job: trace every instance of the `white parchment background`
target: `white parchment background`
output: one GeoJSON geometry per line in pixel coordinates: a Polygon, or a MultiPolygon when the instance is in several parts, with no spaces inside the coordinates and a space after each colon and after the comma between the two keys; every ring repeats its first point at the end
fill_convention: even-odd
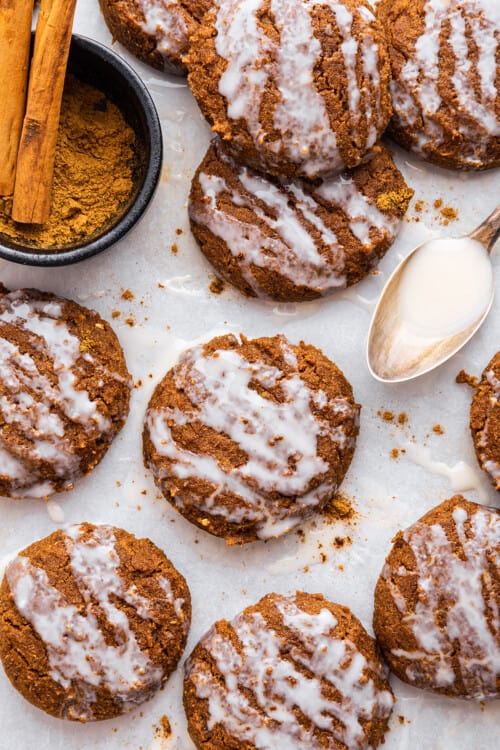
{"type": "MultiPolygon", "coordinates": [[[[494,505],[499,498],[477,468],[468,429],[470,389],[453,381],[461,367],[478,376],[500,344],[500,293],[480,334],[457,356],[438,371],[409,384],[385,387],[369,377],[364,358],[365,339],[373,304],[387,275],[410,249],[431,235],[467,233],[493,209],[500,198],[499,174],[463,175],[432,168],[398,151],[397,162],[417,194],[399,239],[382,263],[379,272],[354,289],[320,302],[284,305],[246,300],[231,288],[218,297],[209,291],[211,268],[198,251],[189,231],[186,208],[190,179],[208,144],[209,131],[183,79],[164,77],[134,60],[119,44],[114,46],[145,79],[159,110],[164,136],[165,157],[161,183],[149,213],[127,238],[102,255],[72,267],[44,270],[27,268],[0,261],[0,280],[9,287],[32,286],[67,296],[96,309],[109,321],[113,310],[121,310],[121,317],[113,320],[135,380],[144,384],[133,391],[130,419],[99,467],[70,493],[57,497],[51,515],[67,522],[110,522],[157,542],[187,579],[193,596],[193,620],[187,652],[216,618],[230,617],[268,592],[318,591],[351,608],[370,630],[375,582],[395,532],[453,493],[450,478],[461,488],[457,462],[466,462],[474,475],[465,496],[494,505]],[[357,513],[356,524],[308,525],[304,541],[295,536],[235,549],[189,525],[159,496],[141,458],[142,418],[153,386],[188,343],[226,331],[243,332],[250,336],[286,334],[293,343],[302,339],[320,347],[345,371],[363,408],[357,452],[342,489],[352,500],[357,513]],[[459,219],[445,228],[432,204],[437,198],[458,210],[459,219]],[[377,411],[407,412],[409,422],[404,428],[382,420],[377,411]],[[353,542],[337,550],[333,543],[335,538],[349,536],[353,542]],[[417,213],[413,207],[418,199],[426,201],[427,210],[417,213]],[[407,448],[397,461],[390,457],[392,448],[407,448]],[[120,296],[128,288],[136,297],[128,302],[120,296]],[[431,431],[437,422],[446,430],[443,436],[431,431]],[[124,321],[132,316],[134,328],[124,321]]],[[[181,705],[182,669],[177,670],[159,696],[124,718],[85,727],[52,719],[29,705],[13,690],[0,669],[0,750],[103,750],[192,750],[181,705]],[[156,736],[155,727],[164,714],[170,719],[174,733],[167,739],[156,736]]],[[[427,695],[392,679],[397,701],[385,750],[492,750],[498,746],[500,701],[481,705],[427,695]]],[[[33,541],[52,532],[57,527],[43,502],[0,500],[0,558],[4,559],[33,541]]],[[[95,0],[79,0],[74,30],[110,45],[111,41],[95,0]]],[[[499,290],[500,264],[497,250],[495,261],[497,295],[499,290]]]]}

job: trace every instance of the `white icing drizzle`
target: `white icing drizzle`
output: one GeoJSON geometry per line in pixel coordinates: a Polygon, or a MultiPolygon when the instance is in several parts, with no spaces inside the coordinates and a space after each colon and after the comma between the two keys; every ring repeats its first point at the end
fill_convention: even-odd
{"type": "MultiPolygon", "coordinates": [[[[61,411],[71,422],[80,424],[89,435],[106,434],[112,427],[111,422],[99,411],[98,402],[91,400],[87,391],[77,387],[76,364],[81,355],[79,338],[71,334],[62,317],[62,306],[58,303],[28,298],[20,291],[2,297],[4,304],[0,312],[0,323],[11,325],[27,334],[34,349],[50,357],[57,384],[53,384],[48,377],[40,372],[33,357],[20,351],[19,347],[10,340],[8,333],[0,335],[0,379],[6,391],[0,396],[0,414],[5,425],[13,425],[30,445],[28,454],[24,445],[7,447],[0,431],[0,474],[13,482],[11,493],[14,497],[42,497],[53,490],[51,483],[39,484],[35,469],[30,471],[22,461],[25,456],[32,460],[50,464],[57,476],[66,478],[68,488],[80,474],[80,460],[71,441],[67,439],[64,422],[56,411],[61,411]]],[[[107,377],[122,381],[120,374],[106,371],[107,377]]],[[[92,357],[86,352],[85,358],[94,365],[92,357]]]]}
{"type": "Polygon", "coordinates": [[[158,579],[158,583],[165,593],[167,600],[172,604],[176,615],[182,622],[185,631],[187,631],[189,627],[189,623],[187,619],[184,615],[184,609],[185,599],[180,597],[176,598],[175,599],[170,582],[167,578],[163,577],[158,579]]]}
{"type": "Polygon", "coordinates": [[[346,260],[345,247],[320,216],[320,204],[316,196],[329,203],[329,209],[341,209],[352,233],[365,248],[377,248],[379,243],[370,238],[371,230],[375,229],[385,238],[394,236],[400,224],[400,218],[382,213],[373,201],[367,198],[350,178],[336,177],[327,179],[310,194],[302,181],[286,182],[277,185],[264,177],[221,156],[222,160],[229,164],[242,189],[231,188],[223,177],[204,172],[200,172],[197,179],[206,202],[196,205],[190,204],[190,215],[195,222],[208,228],[212,234],[222,239],[233,256],[237,259],[245,279],[258,296],[266,296],[252,272],[252,266],[269,269],[290,280],[294,285],[309,288],[322,295],[346,286],[344,271],[346,260]],[[257,224],[238,219],[217,203],[221,195],[229,197],[233,205],[248,207],[276,236],[268,236],[257,224]]]}
{"type": "Polygon", "coordinates": [[[455,67],[451,80],[456,93],[458,115],[463,113],[476,122],[478,127],[472,128],[458,118],[457,127],[468,141],[461,157],[472,166],[481,163],[481,157],[489,138],[500,136],[500,122],[496,116],[495,107],[498,96],[495,83],[497,73],[496,58],[499,41],[498,32],[500,25],[500,4],[495,0],[426,0],[424,28],[416,43],[413,55],[405,64],[398,77],[392,83],[393,104],[398,125],[410,130],[416,124],[418,116],[423,113],[423,129],[414,133],[416,151],[425,154],[426,147],[434,147],[443,141],[443,131],[435,118],[443,103],[437,86],[441,75],[440,56],[443,43],[450,44],[455,60],[455,67]],[[475,47],[479,56],[477,62],[471,59],[472,43],[475,47]],[[479,97],[472,81],[477,79],[480,87],[479,97]],[[444,25],[448,22],[451,27],[444,38],[444,25]]]}
{"type": "Polygon", "coordinates": [[[330,610],[323,608],[318,614],[310,615],[301,610],[292,597],[276,597],[274,604],[282,616],[283,624],[300,643],[284,654],[282,637],[268,625],[260,613],[241,613],[230,624],[239,641],[241,652],[214,628],[202,639],[201,644],[213,658],[223,679],[222,684],[203,662],[188,663],[188,678],[195,684],[197,697],[208,701],[209,731],[220,723],[235,738],[263,750],[276,746],[283,750],[315,750],[326,746],[314,735],[314,726],[331,734],[330,740],[355,750],[368,747],[363,724],[378,718],[387,718],[392,711],[393,697],[389,691],[378,689],[367,671],[372,670],[383,679],[387,676],[381,664],[369,663],[350,640],[336,637],[335,632],[338,623],[330,610]],[[326,697],[323,688],[325,682],[338,690],[335,701],[326,697]],[[297,718],[297,710],[313,723],[310,729],[303,726],[297,718]],[[249,690],[257,706],[249,700],[249,690]]]}
{"type": "MultiPolygon", "coordinates": [[[[314,32],[311,14],[315,7],[323,5],[332,10],[344,40],[341,45],[348,86],[348,104],[355,134],[368,88],[359,85],[357,63],[359,54],[358,43],[351,35],[353,16],[343,3],[329,0],[320,3],[316,0],[270,0],[270,10],[279,34],[278,44],[267,36],[257,17],[264,0],[217,0],[216,36],[216,48],[218,55],[228,62],[219,82],[219,91],[226,98],[228,115],[232,120],[245,119],[249,131],[257,147],[267,142],[269,150],[278,152],[282,147],[290,160],[301,166],[306,176],[310,177],[342,169],[343,163],[337,145],[336,135],[331,125],[323,96],[316,88],[314,80],[314,69],[323,52],[322,46],[314,32]],[[273,112],[273,128],[281,134],[279,140],[271,142],[260,120],[261,99],[270,82],[276,87],[279,97],[273,112]]],[[[375,84],[378,76],[378,49],[374,44],[369,54],[363,53],[363,70],[365,77],[375,84]]],[[[368,38],[372,35],[367,25],[375,19],[373,15],[366,7],[355,11],[365,27],[364,34],[368,38]]],[[[369,136],[365,146],[368,151],[376,140],[377,132],[369,122],[369,136]]]]}
{"type": "Polygon", "coordinates": [[[186,49],[188,42],[188,28],[184,17],[185,11],[182,6],[180,0],[135,0],[142,11],[145,21],[140,23],[145,32],[156,39],[157,49],[164,58],[168,58],[173,55],[177,55],[186,49]]]}
{"type": "MultiPolygon", "coordinates": [[[[493,390],[493,393],[490,398],[490,404],[492,409],[496,411],[500,409],[500,380],[496,375],[494,370],[488,370],[485,374],[486,380],[493,390]]],[[[491,476],[497,489],[500,489],[500,462],[488,457],[484,453],[480,453],[480,457],[481,463],[486,472],[491,476]]],[[[490,416],[487,416],[482,430],[479,435],[477,443],[478,447],[486,447],[492,438],[489,434],[490,416]]]]}
{"type": "Polygon", "coordinates": [[[325,180],[315,191],[320,197],[341,208],[349,220],[349,229],[365,247],[370,247],[373,243],[370,237],[371,228],[375,228],[386,236],[395,234],[400,223],[400,219],[381,212],[375,203],[366,197],[356,185],[353,179],[341,176],[336,179],[325,180]]]}
{"type": "MultiPolygon", "coordinates": [[[[290,529],[337,488],[334,479],[327,475],[329,465],[317,454],[318,437],[325,437],[337,445],[340,452],[350,447],[343,425],[332,427],[327,418],[342,414],[344,419],[357,421],[357,411],[343,398],[328,399],[325,393],[311,391],[297,373],[285,375],[280,369],[259,362],[250,363],[234,350],[219,350],[205,357],[202,347],[196,347],[184,353],[174,371],[176,385],[183,390],[193,405],[193,412],[185,413],[173,408],[149,409],[146,418],[147,429],[155,449],[160,456],[169,459],[167,474],[181,479],[198,478],[215,486],[212,494],[203,501],[203,508],[234,523],[250,520],[258,521],[258,535],[262,538],[276,536],[290,529]],[[172,427],[188,424],[194,420],[226,435],[244,451],[248,458],[244,464],[229,471],[211,455],[195,453],[177,444],[172,434],[172,427]],[[262,396],[256,389],[248,387],[252,382],[267,388],[279,385],[283,398],[282,402],[262,396]],[[293,505],[285,509],[269,499],[271,492],[295,499],[293,505]],[[314,416],[311,410],[311,403],[326,411],[325,417],[314,416]],[[230,508],[219,500],[226,492],[235,500],[230,508]]],[[[185,488],[173,501],[180,504],[186,499],[195,504],[200,501],[185,488]]],[[[294,354],[283,338],[281,348],[293,362],[294,354]]],[[[166,476],[160,469],[153,464],[152,469],[160,481],[166,476]]]]}
{"type": "MultiPolygon", "coordinates": [[[[428,525],[419,522],[405,531],[403,536],[415,556],[419,595],[414,611],[408,611],[406,600],[400,593],[400,587],[391,580],[392,568],[386,563],[382,573],[397,607],[403,616],[403,623],[413,634],[420,649],[413,651],[395,649],[393,654],[413,662],[405,668],[409,681],[430,678],[437,687],[445,688],[453,685],[459,675],[468,696],[478,699],[498,697],[497,682],[500,675],[500,626],[498,593],[495,598],[495,583],[488,560],[496,567],[496,577],[500,571],[500,517],[494,511],[478,506],[476,512],[470,515],[463,507],[457,505],[452,513],[455,529],[463,551],[463,556],[456,555],[441,524],[428,525]],[[438,610],[442,613],[439,624],[436,617],[438,610]],[[491,618],[491,626],[487,620],[487,612],[491,618]]],[[[400,579],[408,575],[415,575],[413,571],[401,568],[396,572],[400,579]]]]}
{"type": "MultiPolygon", "coordinates": [[[[162,684],[163,670],[152,664],[148,657],[140,648],[125,613],[116,606],[115,597],[126,601],[142,619],[152,619],[151,602],[139,594],[135,585],[127,587],[119,573],[120,562],[115,546],[114,528],[107,526],[96,526],[88,538],[83,539],[83,528],[77,525],[64,528],[64,540],[70,558],[71,570],[84,604],[77,606],[70,604],[49,581],[46,571],[35,565],[25,556],[18,556],[6,568],[6,577],[16,606],[21,615],[30,622],[44,643],[49,661],[51,678],[73,694],[65,708],[65,716],[72,719],[92,720],[96,689],[108,689],[125,712],[150,697],[162,684]],[[96,604],[114,629],[115,644],[108,643],[101,631],[95,612],[96,604]]],[[[173,596],[170,588],[163,586],[166,602],[173,603],[173,596]]]]}
{"type": "Polygon", "coordinates": [[[295,188],[296,207],[289,207],[286,193],[262,178],[255,175],[251,178],[254,189],[259,180],[262,184],[262,189],[253,193],[261,201],[277,210],[276,220],[260,208],[242,192],[230,192],[224,179],[216,176],[200,173],[198,178],[200,186],[209,203],[190,209],[192,218],[199,224],[206,226],[213,234],[222,239],[233,256],[237,257],[245,279],[258,296],[266,296],[251,271],[252,265],[268,269],[289,279],[296,285],[310,288],[322,295],[336,288],[345,287],[346,281],[343,274],[344,251],[333,233],[329,231],[312,207],[315,202],[304,193],[298,184],[295,188]],[[255,224],[241,221],[218,207],[216,197],[229,191],[234,205],[246,205],[274,231],[278,233],[279,237],[269,237],[255,224]],[[330,263],[319,251],[316,241],[298,219],[299,212],[311,224],[321,231],[323,243],[328,236],[330,241],[328,248],[331,259],[330,263]]]}
{"type": "Polygon", "coordinates": [[[22,462],[17,459],[9,452],[0,445],[0,477],[4,478],[10,481],[15,480],[23,480],[26,476],[26,470],[22,462]]]}

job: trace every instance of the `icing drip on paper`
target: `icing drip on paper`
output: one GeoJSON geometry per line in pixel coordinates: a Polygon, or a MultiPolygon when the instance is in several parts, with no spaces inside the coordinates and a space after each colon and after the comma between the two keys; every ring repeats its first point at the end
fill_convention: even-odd
{"type": "Polygon", "coordinates": [[[470,516],[464,508],[456,506],[452,514],[456,532],[463,551],[463,556],[456,554],[441,525],[417,523],[404,532],[403,537],[410,547],[416,561],[415,572],[402,567],[396,572],[399,579],[416,574],[419,596],[414,611],[408,611],[406,600],[400,593],[400,587],[390,579],[394,574],[389,564],[385,565],[382,573],[397,607],[403,616],[403,622],[412,632],[419,647],[415,652],[398,649],[391,651],[396,656],[411,660],[406,673],[411,682],[423,678],[428,682],[431,673],[433,683],[440,688],[450,687],[460,675],[468,696],[478,699],[498,697],[497,682],[500,672],[500,624],[498,594],[495,599],[495,582],[491,573],[492,563],[498,577],[500,562],[500,516],[481,506],[470,516]],[[491,618],[491,626],[487,620],[487,612],[491,618]],[[437,611],[442,613],[438,623],[437,611]]]}
{"type": "MultiPolygon", "coordinates": [[[[32,563],[27,557],[18,556],[6,568],[6,577],[18,611],[33,627],[44,642],[50,667],[51,678],[76,696],[68,703],[64,713],[69,719],[92,720],[96,689],[108,689],[125,712],[150,697],[162,684],[163,670],[153,665],[146,654],[140,648],[125,612],[116,606],[116,597],[127,602],[142,619],[153,619],[150,600],[139,594],[135,585],[127,587],[119,572],[120,560],[116,550],[116,542],[113,527],[97,526],[85,540],[80,526],[71,526],[64,529],[64,541],[69,555],[72,575],[83,600],[83,606],[71,605],[49,581],[46,571],[32,563]],[[95,611],[96,604],[113,628],[115,642],[112,646],[102,633],[95,611]]],[[[165,601],[175,606],[171,589],[168,584],[161,586],[165,594],[165,601]]]]}
{"type": "Polygon", "coordinates": [[[230,166],[239,184],[233,190],[222,177],[204,172],[199,173],[198,181],[206,202],[200,206],[189,205],[191,218],[198,224],[207,227],[211,233],[223,240],[231,254],[237,259],[245,279],[258,296],[265,296],[252,272],[252,266],[269,269],[290,280],[294,285],[306,287],[321,295],[346,286],[345,269],[345,248],[332,230],[326,224],[320,213],[324,208],[318,200],[327,201],[331,210],[341,211],[351,232],[366,249],[378,246],[370,237],[372,228],[386,238],[395,235],[401,219],[383,213],[361,192],[352,179],[341,177],[327,179],[310,194],[301,180],[276,184],[262,176],[223,158],[230,166]],[[239,219],[217,204],[222,195],[236,207],[245,206],[267,226],[274,236],[269,236],[256,224],[239,219]]]}
{"type": "Polygon", "coordinates": [[[459,120],[456,125],[467,140],[467,153],[462,153],[462,158],[472,165],[480,163],[482,153],[488,138],[500,136],[500,122],[496,115],[495,107],[498,96],[495,83],[497,72],[496,59],[498,48],[498,30],[500,26],[500,4],[495,0],[427,0],[425,7],[425,19],[423,31],[416,43],[414,54],[405,64],[398,78],[392,82],[393,104],[398,125],[410,130],[423,112],[423,129],[416,136],[415,151],[424,153],[428,144],[443,143],[443,132],[436,118],[443,103],[437,86],[441,75],[440,57],[444,43],[450,45],[455,59],[455,66],[451,81],[456,94],[456,110],[476,122],[477,126],[473,128],[459,120]],[[471,58],[473,45],[479,56],[477,61],[471,58]],[[473,83],[478,80],[479,94],[473,83]]]}
{"type": "Polygon", "coordinates": [[[166,58],[174,54],[179,54],[186,49],[188,42],[188,28],[184,16],[185,12],[179,0],[136,0],[146,20],[140,24],[147,34],[156,38],[157,48],[161,55],[166,58]]]}
{"type": "Polygon", "coordinates": [[[378,689],[369,674],[370,670],[385,680],[386,676],[382,665],[369,662],[351,641],[334,636],[337,621],[329,609],[324,608],[316,615],[305,614],[296,604],[294,598],[276,597],[274,604],[281,615],[283,624],[300,643],[284,654],[282,637],[268,625],[260,613],[242,613],[232,621],[231,627],[237,637],[241,651],[237,650],[231,641],[212,628],[201,641],[202,647],[208,651],[223,679],[217,680],[204,662],[188,663],[188,678],[195,684],[197,697],[207,700],[210,730],[220,723],[231,736],[262,750],[277,746],[282,750],[318,750],[325,746],[314,733],[315,727],[330,733],[335,741],[355,750],[367,747],[363,724],[377,718],[386,718],[392,710],[393,698],[389,691],[378,689]],[[332,685],[337,692],[335,701],[324,695],[324,684],[332,685]],[[297,708],[313,725],[306,728],[297,718],[297,708]]]}
{"type": "MultiPolygon", "coordinates": [[[[330,465],[318,455],[317,442],[319,437],[325,437],[337,445],[340,452],[352,446],[345,433],[344,422],[357,421],[357,410],[343,397],[329,399],[323,391],[312,391],[296,372],[286,375],[276,367],[257,362],[250,363],[233,350],[220,350],[205,356],[202,347],[196,347],[184,353],[174,371],[176,387],[182,389],[193,405],[193,411],[185,413],[176,408],[149,409],[146,420],[150,438],[158,455],[170,459],[167,474],[183,479],[195,478],[214,485],[213,493],[203,501],[203,507],[234,523],[250,520],[259,520],[258,536],[265,538],[283,533],[301,520],[291,516],[294,510],[303,510],[306,515],[336,489],[335,479],[327,474],[330,465]],[[189,424],[195,420],[229,437],[248,456],[245,463],[228,471],[212,456],[193,452],[180,446],[172,436],[172,428],[189,424]],[[279,386],[283,401],[265,397],[249,384],[257,384],[265,388],[279,386]],[[270,500],[270,493],[278,493],[294,500],[294,506],[283,509],[270,500]],[[218,498],[228,493],[236,501],[229,507],[218,498]],[[311,409],[312,404],[326,411],[325,417],[314,416],[311,409]],[[342,415],[342,423],[334,428],[327,419],[342,415]]],[[[281,348],[296,371],[297,367],[294,353],[283,339],[281,348]]],[[[190,491],[185,488],[173,501],[181,503],[190,491]]],[[[165,474],[153,465],[152,469],[160,481],[165,478],[165,474]]],[[[197,503],[196,497],[189,497],[190,502],[197,503]]]]}
{"type": "MultiPolygon", "coordinates": [[[[311,13],[322,5],[330,9],[334,15],[343,40],[341,45],[347,82],[350,115],[353,119],[353,133],[356,134],[368,90],[376,86],[377,109],[380,102],[377,44],[369,42],[370,36],[369,24],[375,20],[372,12],[364,7],[355,11],[363,26],[366,40],[361,53],[363,77],[360,81],[357,65],[360,55],[359,44],[351,35],[353,15],[342,2],[309,0],[270,0],[270,10],[279,34],[279,43],[268,37],[257,16],[264,4],[263,0],[217,0],[216,51],[228,63],[219,82],[219,91],[226,98],[229,117],[234,120],[245,118],[249,132],[257,146],[267,143],[271,150],[277,152],[283,147],[290,161],[301,165],[308,177],[342,168],[343,162],[337,147],[337,138],[331,124],[323,96],[315,87],[314,70],[323,53],[323,48],[314,31],[311,13]],[[279,94],[273,113],[273,127],[280,135],[279,140],[273,142],[260,121],[261,100],[270,81],[279,94]]],[[[365,146],[367,151],[374,145],[378,130],[369,122],[369,136],[365,146]]],[[[367,120],[373,115],[370,106],[366,112],[367,120]]]]}
{"type": "MultiPolygon", "coordinates": [[[[22,460],[26,454],[29,460],[50,464],[57,477],[65,477],[69,488],[80,473],[80,460],[72,441],[67,436],[63,414],[70,422],[80,424],[89,436],[104,435],[112,429],[111,421],[99,411],[98,402],[91,399],[87,391],[80,388],[75,370],[79,359],[83,356],[80,350],[80,340],[70,332],[63,318],[63,309],[59,303],[27,298],[21,291],[2,296],[3,305],[0,311],[0,325],[8,324],[29,337],[30,345],[34,350],[47,355],[52,363],[56,384],[39,371],[34,357],[22,352],[7,333],[0,337],[0,378],[4,391],[0,397],[0,415],[5,427],[11,425],[30,446],[27,455],[25,445],[14,446],[9,443],[8,450],[0,432],[0,474],[13,482],[12,496],[44,497],[53,490],[51,482],[39,483],[35,470],[29,470],[22,460]]],[[[107,377],[123,382],[122,377],[103,368],[107,377]]],[[[83,357],[94,365],[93,357],[87,352],[83,357]]]]}

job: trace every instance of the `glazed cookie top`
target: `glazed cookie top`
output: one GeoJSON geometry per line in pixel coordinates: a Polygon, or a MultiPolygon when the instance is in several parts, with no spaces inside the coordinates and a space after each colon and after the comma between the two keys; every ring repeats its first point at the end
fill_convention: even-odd
{"type": "Polygon", "coordinates": [[[225,153],[216,140],[210,147],[193,179],[190,197],[189,211],[194,233],[203,250],[219,272],[248,294],[288,301],[312,298],[356,282],[365,276],[394,239],[412,194],[385,146],[377,146],[370,160],[356,169],[317,183],[274,180],[237,164],[225,153]]]}
{"type": "Polygon", "coordinates": [[[376,747],[382,739],[394,701],[387,679],[387,672],[379,657],[374,642],[347,608],[327,601],[322,596],[298,592],[295,596],[267,595],[257,605],[249,607],[230,622],[218,621],[203,638],[187,661],[184,698],[190,733],[197,747],[217,750],[228,747],[255,748],[279,747],[285,750],[318,750],[322,748],[359,750],[376,747]]]}
{"type": "Polygon", "coordinates": [[[496,489],[500,491],[500,352],[497,352],[484,370],[481,381],[476,389],[471,406],[470,424],[478,459],[481,466],[489,475],[496,489]]]}
{"type": "Polygon", "coordinates": [[[176,73],[186,73],[182,59],[189,47],[189,37],[196,31],[204,13],[210,5],[210,0],[99,0],[102,11],[107,24],[115,37],[140,59],[158,69],[176,73]]]}
{"type": "Polygon", "coordinates": [[[250,340],[228,335],[187,351],[156,388],[147,411],[144,435],[145,459],[166,497],[193,522],[233,543],[277,536],[284,533],[322,507],[335,491],[350,462],[358,429],[358,407],[354,401],[351,388],[339,369],[314,347],[303,345],[293,346],[282,336],[250,340]]]}
{"type": "Polygon", "coordinates": [[[0,592],[0,655],[7,674],[17,689],[36,706],[60,718],[83,721],[111,718],[127,711],[149,698],[163,683],[176,664],[184,647],[190,620],[190,596],[184,580],[159,549],[148,540],[140,540],[120,529],[85,524],[67,527],[30,546],[8,564],[0,592]],[[30,653],[30,662],[27,666],[18,653],[30,653]]]}
{"type": "MultiPolygon", "coordinates": [[[[169,59],[174,55],[179,56],[188,49],[188,37],[195,29],[192,18],[194,9],[197,16],[196,7],[197,3],[183,2],[179,0],[133,0],[142,12],[144,19],[141,25],[148,35],[154,36],[157,41],[157,49],[163,57],[169,59]]],[[[208,3],[198,3],[205,7],[208,3]]]]}
{"type": "Polygon", "coordinates": [[[379,16],[387,29],[394,80],[391,85],[394,111],[393,130],[398,140],[424,157],[448,167],[481,168],[500,164],[500,5],[497,0],[382,0],[378,8],[379,16]]]}
{"type": "Polygon", "coordinates": [[[391,110],[388,86],[390,70],[384,35],[368,3],[363,0],[216,0],[204,18],[204,23],[194,35],[187,61],[191,89],[214,131],[220,134],[239,161],[267,173],[285,176],[303,176],[311,178],[336,172],[357,165],[383,132],[388,122],[391,110]]]}
{"type": "Polygon", "coordinates": [[[44,497],[54,492],[71,488],[75,479],[89,471],[102,456],[115,433],[121,428],[127,415],[130,393],[130,379],[119,342],[108,324],[95,312],[50,294],[31,290],[23,290],[2,294],[0,288],[0,491],[13,497],[44,497]]]}
{"type": "Polygon", "coordinates": [[[405,531],[398,533],[392,550],[387,559],[376,589],[374,629],[391,668],[406,682],[450,695],[479,699],[500,697],[500,575],[499,564],[500,542],[500,512],[472,503],[457,495],[433,509],[405,531]]]}

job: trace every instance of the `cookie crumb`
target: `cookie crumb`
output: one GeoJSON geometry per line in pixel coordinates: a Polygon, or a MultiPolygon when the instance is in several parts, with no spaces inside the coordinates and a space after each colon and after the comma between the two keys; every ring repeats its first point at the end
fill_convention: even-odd
{"type": "Polygon", "coordinates": [[[135,326],[135,321],[133,317],[127,317],[125,320],[125,322],[128,326],[133,327],[135,326]]]}
{"type": "Polygon", "coordinates": [[[133,293],[130,289],[124,289],[121,295],[121,298],[128,301],[135,299],[135,295],[133,293]]]}
{"type": "Polygon", "coordinates": [[[210,291],[214,294],[220,295],[223,291],[225,287],[225,283],[220,277],[214,276],[209,286],[210,291]]]}
{"type": "Polygon", "coordinates": [[[390,422],[394,421],[395,416],[393,412],[389,410],[380,410],[376,413],[386,422],[390,422]]]}
{"type": "Polygon", "coordinates": [[[432,428],[432,429],[435,434],[442,435],[445,433],[445,429],[439,424],[435,424],[432,428]]]}
{"type": "Polygon", "coordinates": [[[336,536],[333,542],[333,546],[337,549],[340,549],[345,546],[351,544],[352,542],[351,538],[348,536],[344,537],[336,536]]]}
{"type": "Polygon", "coordinates": [[[406,412],[402,412],[398,415],[398,419],[397,420],[399,425],[405,425],[408,421],[408,416],[406,412]]]}
{"type": "Polygon", "coordinates": [[[171,252],[175,255],[177,255],[179,249],[177,244],[175,243],[174,242],[171,246],[171,252]]]}
{"type": "Polygon", "coordinates": [[[322,511],[322,515],[324,519],[330,522],[334,522],[341,518],[345,519],[349,519],[356,515],[353,508],[351,499],[341,493],[337,493],[334,497],[327,502],[322,511]]]}
{"type": "Polygon", "coordinates": [[[396,460],[399,456],[399,452],[400,452],[398,448],[393,448],[391,451],[390,455],[392,459],[396,460]]]}
{"type": "Polygon", "coordinates": [[[457,220],[458,216],[457,210],[452,207],[449,206],[442,208],[440,212],[441,216],[445,219],[447,223],[457,220]]]}
{"type": "Polygon", "coordinates": [[[472,388],[476,388],[478,384],[478,380],[476,377],[469,374],[463,369],[457,374],[455,381],[458,384],[466,384],[472,388]]]}
{"type": "Polygon", "coordinates": [[[163,738],[168,738],[172,733],[171,725],[169,720],[167,716],[163,715],[160,720],[160,725],[156,728],[159,729],[163,738]]]}
{"type": "Polygon", "coordinates": [[[399,190],[394,190],[382,193],[377,196],[376,203],[379,210],[390,212],[399,216],[404,216],[408,207],[408,204],[412,197],[413,191],[408,188],[402,188],[399,190]]]}

